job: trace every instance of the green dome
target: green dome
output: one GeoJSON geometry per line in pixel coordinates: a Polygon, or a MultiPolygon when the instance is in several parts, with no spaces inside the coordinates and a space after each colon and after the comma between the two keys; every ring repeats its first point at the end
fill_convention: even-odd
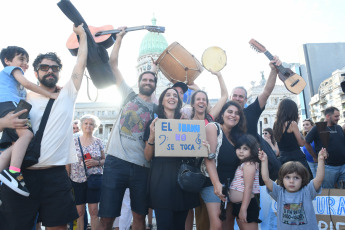
{"type": "MultiPolygon", "coordinates": [[[[168,44],[166,40],[162,34],[160,33],[152,32],[148,32],[143,39],[140,46],[139,53],[139,57],[150,54],[159,54],[163,52],[168,46],[168,44]]],[[[152,25],[155,26],[156,24],[156,20],[153,16],[152,23],[152,25]]]]}

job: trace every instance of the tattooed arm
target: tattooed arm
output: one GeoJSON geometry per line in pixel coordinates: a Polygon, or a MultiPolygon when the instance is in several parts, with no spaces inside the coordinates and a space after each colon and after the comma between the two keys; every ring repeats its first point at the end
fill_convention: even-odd
{"type": "Polygon", "coordinates": [[[77,58],[77,61],[74,67],[72,75],[72,79],[76,89],[79,90],[80,88],[83,76],[86,66],[87,56],[88,52],[87,43],[87,37],[82,24],[77,27],[73,26],[73,31],[78,35],[80,39],[79,42],[79,46],[77,58]]]}

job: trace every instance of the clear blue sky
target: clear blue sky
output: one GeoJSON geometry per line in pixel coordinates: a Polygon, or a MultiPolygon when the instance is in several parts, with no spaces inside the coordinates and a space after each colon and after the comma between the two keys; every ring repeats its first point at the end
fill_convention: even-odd
{"type": "MultiPolygon", "coordinates": [[[[71,0],[89,25],[98,26],[109,24],[116,28],[120,26],[136,26],[150,24],[153,13],[157,19],[157,25],[166,27],[165,37],[169,45],[176,40],[200,60],[204,50],[210,46],[219,46],[226,51],[228,58],[228,63],[222,72],[229,90],[238,85],[249,87],[251,81],[260,80],[260,71],[265,71],[266,78],[269,72],[268,59],[262,54],[258,54],[249,47],[248,41],[253,38],[262,43],[271,53],[279,56],[283,61],[299,63],[301,45],[305,43],[345,42],[345,0],[270,0],[254,1],[244,0],[240,1],[224,0],[215,1],[197,0],[184,1],[148,0],[144,1],[134,0],[121,1],[105,0],[92,1],[88,0],[71,0]]],[[[72,32],[72,24],[56,5],[58,1],[48,0],[37,0],[33,1],[21,0],[13,1],[7,0],[0,3],[2,11],[0,15],[2,28],[0,48],[10,45],[18,45],[26,49],[30,55],[30,65],[39,52],[55,51],[62,59],[64,66],[61,83],[70,77],[75,58],[71,56],[65,45],[68,37],[72,32]]],[[[136,83],[136,66],[139,50],[140,42],[147,32],[143,31],[129,32],[124,39],[120,55],[120,68],[128,83],[132,85],[136,83]]],[[[202,87],[206,87],[212,98],[219,96],[218,84],[214,82],[210,73],[204,71],[195,82],[202,87]]],[[[105,101],[109,97],[113,100],[117,95],[115,88],[111,87],[107,90],[100,90],[100,101],[105,101]]],[[[78,101],[86,101],[85,84],[78,97],[78,101]]],[[[34,81],[32,65],[26,73],[30,80],[34,81]]]]}

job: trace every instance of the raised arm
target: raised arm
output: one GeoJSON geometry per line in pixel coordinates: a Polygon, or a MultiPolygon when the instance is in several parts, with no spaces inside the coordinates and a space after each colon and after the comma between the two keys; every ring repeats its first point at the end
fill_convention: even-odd
{"type": "Polygon", "coordinates": [[[219,72],[215,72],[211,71],[211,73],[217,76],[219,83],[221,91],[221,97],[215,105],[215,106],[211,108],[209,113],[215,118],[218,117],[219,113],[220,113],[221,109],[226,102],[229,96],[227,88],[221,73],[219,72]]]}
{"type": "MultiPolygon", "coordinates": [[[[225,195],[222,194],[222,184],[220,183],[218,175],[216,166],[215,161],[214,159],[210,160],[208,158],[204,158],[206,167],[211,181],[214,187],[214,192],[218,197],[224,201],[226,201],[225,195]]],[[[211,123],[206,126],[206,132],[207,142],[209,143],[210,147],[210,153],[215,153],[217,146],[217,130],[216,126],[211,123]]]]}
{"type": "Polygon", "coordinates": [[[116,79],[116,85],[119,86],[120,86],[123,80],[124,80],[122,75],[118,67],[118,63],[119,51],[121,46],[122,40],[125,34],[126,34],[125,29],[127,27],[122,27],[118,29],[120,29],[122,30],[120,33],[116,34],[116,38],[115,43],[113,47],[112,53],[111,53],[109,62],[116,79]]]}
{"type": "Polygon", "coordinates": [[[260,150],[259,153],[259,158],[261,161],[261,176],[268,190],[271,191],[273,190],[273,181],[269,178],[268,161],[266,153],[264,151],[260,150]]]}
{"type": "Polygon", "coordinates": [[[316,175],[313,181],[314,187],[317,192],[321,186],[324,178],[325,170],[325,159],[327,159],[327,152],[325,148],[322,148],[319,153],[318,158],[318,165],[316,175]]]}
{"type": "Polygon", "coordinates": [[[270,61],[270,63],[269,65],[271,69],[269,76],[263,91],[258,97],[259,104],[261,109],[263,109],[266,104],[267,101],[273,90],[276,83],[277,73],[278,75],[278,70],[275,66],[275,65],[279,66],[282,64],[280,60],[279,60],[277,56],[274,56],[274,60],[270,61]]]}
{"type": "Polygon", "coordinates": [[[79,90],[81,85],[84,73],[86,66],[88,52],[87,43],[87,37],[83,27],[83,23],[77,27],[73,26],[73,30],[79,37],[79,45],[77,57],[77,60],[72,73],[72,78],[74,85],[77,90],[79,90]]]}
{"type": "Polygon", "coordinates": [[[19,69],[14,69],[12,72],[13,77],[24,87],[34,92],[50,98],[56,99],[58,95],[57,93],[52,93],[26,79],[25,77],[19,69]]]}

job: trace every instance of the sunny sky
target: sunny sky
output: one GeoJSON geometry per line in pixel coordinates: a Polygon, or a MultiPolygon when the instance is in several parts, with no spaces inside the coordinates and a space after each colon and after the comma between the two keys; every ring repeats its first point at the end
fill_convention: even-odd
{"type": "MultiPolygon", "coordinates": [[[[260,0],[244,0],[240,1],[226,0],[211,1],[201,0],[182,1],[150,0],[143,1],[135,0],[118,1],[112,0],[72,0],[73,4],[79,11],[89,25],[98,26],[110,24],[116,28],[120,26],[133,26],[150,25],[154,14],[158,25],[166,28],[164,35],[169,44],[177,41],[200,60],[205,49],[211,46],[218,46],[225,50],[227,55],[227,65],[222,71],[229,91],[235,86],[242,85],[249,88],[251,81],[260,81],[260,72],[264,70],[266,78],[269,72],[268,59],[262,54],[258,54],[250,48],[248,42],[252,37],[265,46],[272,54],[278,55],[283,62],[299,63],[302,44],[309,43],[345,42],[345,0],[260,0]]],[[[54,51],[60,56],[64,65],[62,73],[61,84],[70,77],[75,60],[66,47],[66,40],[72,32],[72,24],[57,6],[58,0],[8,0],[0,2],[1,10],[1,37],[0,48],[15,45],[23,47],[30,53],[30,67],[26,74],[30,80],[35,81],[32,65],[32,61],[40,53],[54,51]]],[[[140,44],[147,31],[128,32],[123,41],[120,56],[119,66],[129,85],[136,84],[136,67],[140,44]]],[[[197,78],[196,83],[201,87],[205,87],[212,99],[219,96],[219,86],[210,73],[206,70],[197,78]]],[[[99,101],[115,101],[117,94],[115,86],[99,91],[99,101]]],[[[86,80],[78,97],[78,101],[88,101],[86,94],[86,80]]]]}

